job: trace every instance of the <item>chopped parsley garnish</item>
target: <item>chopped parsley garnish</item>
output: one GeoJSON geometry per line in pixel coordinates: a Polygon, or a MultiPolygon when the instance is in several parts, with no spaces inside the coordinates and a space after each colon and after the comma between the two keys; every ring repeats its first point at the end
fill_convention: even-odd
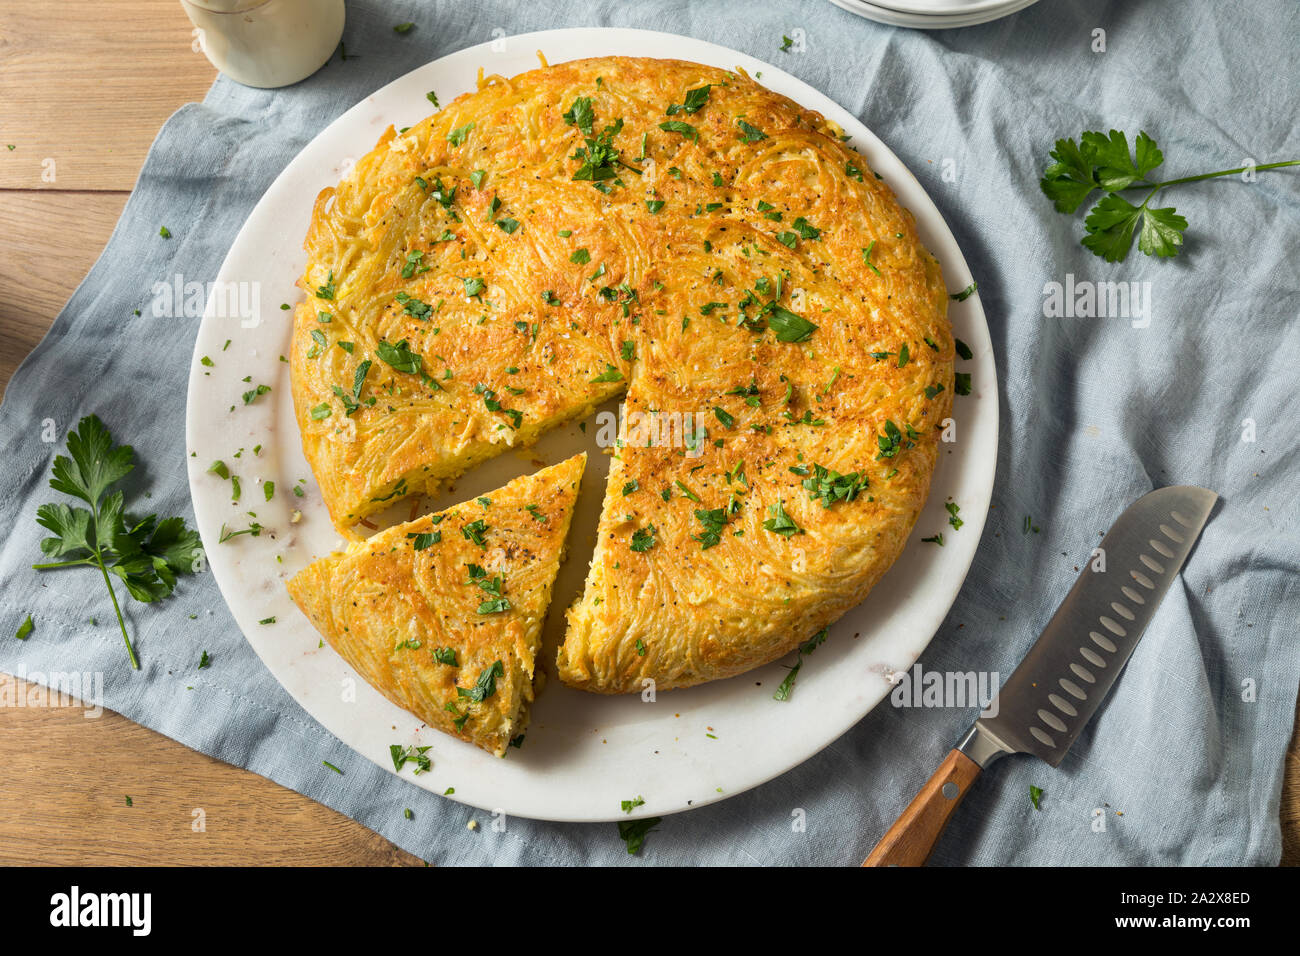
{"type": "Polygon", "coordinates": [[[805,341],[820,327],[815,324],[778,305],[773,305],[768,314],[768,325],[775,333],[778,341],[790,343],[796,343],[805,341]]]}
{"type": "Polygon", "coordinates": [[[334,300],[337,291],[333,271],[331,270],[328,274],[327,283],[318,287],[316,293],[316,297],[327,300],[334,300]]]}
{"type": "Polygon", "coordinates": [[[450,131],[447,136],[448,143],[453,147],[457,147],[463,144],[468,138],[475,124],[471,122],[462,127],[456,128],[450,131]]]}
{"type": "Polygon", "coordinates": [[[944,542],[942,533],[937,533],[936,535],[920,539],[924,543],[934,543],[941,547],[944,546],[944,542]]]}
{"type": "Polygon", "coordinates": [[[797,231],[802,238],[813,240],[820,238],[821,231],[813,226],[803,217],[798,217],[792,224],[793,228],[797,231]]]}
{"type": "Polygon", "coordinates": [[[539,507],[535,504],[530,504],[524,507],[525,509],[534,520],[544,523],[548,521],[548,517],[540,513],[539,507]]]}
{"type": "Polygon", "coordinates": [[[419,250],[408,252],[404,265],[400,273],[402,278],[412,278],[418,272],[422,273],[430,270],[430,267],[423,264],[423,260],[424,252],[419,250]]]}
{"type": "Polygon", "coordinates": [[[486,548],[484,536],[489,527],[482,519],[478,519],[473,522],[464,525],[461,530],[463,536],[481,548],[486,548]]]}
{"type": "MultiPolygon", "coordinates": [[[[372,364],[368,359],[359,364],[354,374],[353,388],[351,393],[346,392],[338,385],[331,386],[333,392],[342,402],[347,416],[353,415],[360,406],[360,395],[365,379],[372,364]]],[[[374,398],[367,403],[374,404],[374,398]]],[[[381,347],[388,344],[380,342],[381,347]]],[[[418,356],[416,356],[418,368],[418,356]]],[[[381,350],[381,358],[383,354],[381,350]]]]}
{"type": "Polygon", "coordinates": [[[964,396],[971,393],[971,373],[956,372],[954,375],[954,391],[956,395],[964,396]]]}
{"type": "MultiPolygon", "coordinates": [[[[396,771],[400,771],[407,762],[414,763],[416,767],[414,771],[416,775],[431,769],[432,764],[431,759],[426,754],[431,748],[427,746],[419,747],[411,746],[404,748],[398,744],[392,744],[390,748],[390,754],[396,771]]],[[[407,814],[411,813],[407,809],[407,814]]]]}
{"type": "Polygon", "coordinates": [[[645,203],[648,211],[652,214],[657,214],[665,207],[665,201],[661,200],[646,200],[645,203]]]}
{"type": "Polygon", "coordinates": [[[437,663],[450,666],[459,666],[457,660],[456,653],[454,649],[450,647],[433,647],[430,652],[437,663]]]}
{"type": "Polygon", "coordinates": [[[973,282],[968,286],[959,292],[950,295],[950,299],[957,301],[964,301],[976,292],[978,287],[977,282],[973,282]]]}
{"type": "Polygon", "coordinates": [[[26,618],[18,628],[15,634],[16,640],[26,640],[34,630],[34,621],[29,613],[26,618]]]}
{"type": "Polygon", "coordinates": [[[877,240],[872,240],[867,247],[862,249],[862,254],[863,262],[878,276],[882,275],[878,267],[871,261],[872,252],[877,240]]]}
{"type": "Polygon", "coordinates": [[[632,551],[637,552],[645,552],[653,548],[656,543],[656,527],[652,524],[634,531],[629,546],[632,551]]]}
{"type": "Polygon", "coordinates": [[[864,181],[863,173],[860,168],[851,163],[846,163],[845,172],[847,176],[860,182],[864,181]]]}
{"type": "Polygon", "coordinates": [[[693,539],[701,543],[701,550],[706,550],[720,543],[721,535],[727,524],[727,513],[725,507],[707,510],[695,509],[694,515],[704,528],[698,535],[692,535],[693,539]]]}
{"type": "Polygon", "coordinates": [[[571,254],[569,261],[576,264],[588,264],[591,260],[590,254],[587,248],[581,247],[571,254]]]}
{"type": "Polygon", "coordinates": [[[763,529],[787,538],[804,532],[784,510],[782,501],[778,501],[776,504],[769,506],[768,511],[770,517],[763,522],[763,529]]]}
{"type": "Polygon", "coordinates": [[[846,475],[818,464],[813,464],[813,474],[802,482],[802,486],[806,489],[813,500],[820,500],[824,508],[829,508],[836,502],[851,502],[863,491],[867,488],[867,478],[856,471],[846,475]]]}
{"type": "Polygon", "coordinates": [[[408,340],[404,339],[394,344],[381,340],[376,347],[376,356],[395,370],[409,374],[420,374],[422,370],[422,356],[408,349],[408,340]]]}
{"type": "Polygon", "coordinates": [[[909,348],[907,344],[903,344],[900,348],[898,355],[897,367],[901,368],[907,365],[910,357],[909,348]]]}
{"type": "Polygon", "coordinates": [[[574,125],[579,125],[585,135],[584,141],[586,145],[577,149],[572,158],[581,162],[573,177],[573,181],[591,181],[595,187],[608,193],[607,181],[616,179],[619,166],[640,173],[638,169],[624,162],[619,158],[618,151],[613,145],[613,139],[623,128],[623,120],[619,119],[607,126],[596,136],[592,136],[591,118],[584,113],[581,118],[586,121],[585,127],[578,121],[579,117],[575,114],[574,125]]]}
{"type": "Polygon", "coordinates": [[[797,660],[772,697],[780,702],[789,700],[798,674],[802,666],[804,657],[810,655],[826,640],[828,629],[824,628],[799,646],[797,660]]]}
{"type": "Polygon", "coordinates": [[[562,113],[562,117],[568,125],[577,126],[584,134],[591,135],[594,121],[594,112],[591,97],[577,97],[569,110],[562,113]]]}
{"type": "Polygon", "coordinates": [[[498,660],[482,671],[473,689],[469,690],[457,687],[457,695],[461,698],[467,698],[473,702],[478,703],[494,695],[496,691],[496,678],[504,676],[504,668],[502,660],[498,660]]]}
{"type": "Polygon", "coordinates": [[[698,140],[698,130],[692,125],[682,121],[671,120],[659,123],[659,128],[666,132],[676,132],[684,135],[687,139],[694,140],[698,140]]]}
{"type": "Polygon", "coordinates": [[[747,143],[751,143],[766,138],[766,134],[762,131],[748,123],[742,119],[737,119],[737,124],[743,132],[736,137],[747,143]]]}
{"type": "Polygon", "coordinates": [[[1029,785],[1029,793],[1032,805],[1037,812],[1041,810],[1040,802],[1044,793],[1043,789],[1034,785],[1029,785]]]}
{"type": "Polygon", "coordinates": [[[607,362],[605,371],[601,373],[591,380],[592,383],[613,382],[621,381],[624,377],[618,369],[607,362]]]}
{"type": "Polygon", "coordinates": [[[949,523],[954,530],[958,529],[965,523],[958,515],[961,508],[954,502],[950,501],[945,504],[945,508],[949,514],[949,523]]]}
{"type": "Polygon", "coordinates": [[[623,800],[620,805],[623,812],[630,813],[636,808],[645,804],[644,797],[638,796],[631,800],[623,800]]]}
{"type": "Polygon", "coordinates": [[[924,393],[927,399],[933,399],[944,390],[944,386],[940,384],[931,385],[925,386],[924,393]]]}
{"type": "Polygon", "coordinates": [[[441,541],[441,531],[417,533],[407,533],[406,538],[412,541],[413,550],[418,551],[424,550],[441,541]]]}
{"type": "Polygon", "coordinates": [[[652,817],[638,820],[619,822],[618,827],[619,836],[625,843],[629,854],[636,855],[642,848],[646,836],[662,821],[662,817],[652,817]]]}
{"type": "Polygon", "coordinates": [[[671,104],[666,111],[666,115],[676,115],[680,113],[694,114],[704,107],[708,101],[711,85],[706,85],[699,88],[687,90],[683,104],[671,104]]]}
{"type": "Polygon", "coordinates": [[[956,355],[964,360],[969,360],[973,358],[973,352],[966,343],[959,339],[954,339],[956,355]]]}
{"type": "Polygon", "coordinates": [[[892,459],[901,451],[913,446],[914,442],[908,441],[904,444],[903,435],[892,420],[886,420],[884,427],[884,434],[877,436],[879,451],[876,459],[892,459]]]}
{"type": "Polygon", "coordinates": [[[732,415],[722,408],[715,406],[713,410],[715,416],[727,429],[734,429],[737,420],[732,415]]]}

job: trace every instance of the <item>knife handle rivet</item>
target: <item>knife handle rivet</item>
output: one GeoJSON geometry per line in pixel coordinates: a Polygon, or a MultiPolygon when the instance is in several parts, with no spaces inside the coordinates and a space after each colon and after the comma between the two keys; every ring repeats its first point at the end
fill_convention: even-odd
{"type": "Polygon", "coordinates": [[[954,799],[960,794],[960,787],[955,783],[950,781],[943,784],[941,791],[943,796],[948,799],[954,799]]]}

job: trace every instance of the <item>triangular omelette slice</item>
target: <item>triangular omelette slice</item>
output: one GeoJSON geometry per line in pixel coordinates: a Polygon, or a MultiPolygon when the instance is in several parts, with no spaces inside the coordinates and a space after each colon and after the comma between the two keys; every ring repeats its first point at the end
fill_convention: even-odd
{"type": "Polygon", "coordinates": [[[308,566],[288,583],[290,594],[331,646],[377,690],[430,725],[500,756],[524,730],[534,693],[534,670],[544,622],[586,460],[585,453],[512,482],[477,499],[384,530],[308,566]]]}

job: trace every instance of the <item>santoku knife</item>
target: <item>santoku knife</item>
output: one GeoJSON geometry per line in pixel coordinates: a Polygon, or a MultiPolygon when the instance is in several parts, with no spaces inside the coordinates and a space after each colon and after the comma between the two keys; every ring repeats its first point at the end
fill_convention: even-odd
{"type": "Polygon", "coordinates": [[[1108,694],[1167,591],[1185,563],[1217,499],[1215,492],[1192,486],[1173,486],[1150,492],[1129,507],[1116,522],[1031,649],[1001,689],[995,703],[975,723],[865,860],[863,866],[918,866],[924,864],[951,815],[981,771],[1003,755],[1028,752],[1055,767],[1108,694]]]}

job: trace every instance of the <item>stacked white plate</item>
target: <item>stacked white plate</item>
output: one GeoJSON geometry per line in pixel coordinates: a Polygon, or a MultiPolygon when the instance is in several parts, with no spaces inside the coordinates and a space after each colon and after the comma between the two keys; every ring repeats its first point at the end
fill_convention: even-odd
{"type": "Polygon", "coordinates": [[[1003,17],[1026,8],[1038,0],[870,0],[830,0],[837,6],[868,19],[891,25],[919,29],[945,29],[975,25],[1003,17]]]}

